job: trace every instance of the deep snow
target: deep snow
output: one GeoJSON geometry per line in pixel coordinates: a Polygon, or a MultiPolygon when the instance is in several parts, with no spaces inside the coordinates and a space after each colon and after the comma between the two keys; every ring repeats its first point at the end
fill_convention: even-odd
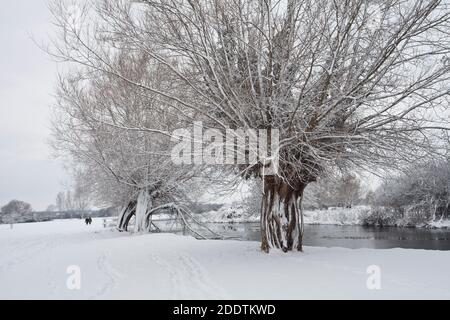
{"type": "Polygon", "coordinates": [[[132,235],[103,228],[103,219],[94,219],[93,225],[87,227],[82,220],[69,220],[15,225],[11,230],[9,225],[0,225],[0,299],[222,299],[273,299],[354,298],[358,299],[401,298],[427,298],[450,299],[450,278],[447,273],[450,262],[450,252],[400,249],[380,250],[306,247],[305,252],[284,254],[275,251],[267,255],[260,252],[258,242],[199,240],[189,237],[167,234],[132,235]],[[369,290],[365,284],[368,278],[367,269],[370,265],[378,265],[381,271],[381,290],[369,290]],[[79,266],[81,271],[81,290],[69,290],[66,285],[68,277],[67,268],[73,265],[79,266]]]}

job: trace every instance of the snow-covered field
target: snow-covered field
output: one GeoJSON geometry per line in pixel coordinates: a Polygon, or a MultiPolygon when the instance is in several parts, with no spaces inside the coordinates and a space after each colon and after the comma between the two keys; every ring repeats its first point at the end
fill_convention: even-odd
{"type": "Polygon", "coordinates": [[[96,219],[91,227],[85,226],[82,220],[69,220],[15,225],[11,230],[9,225],[0,225],[0,299],[223,299],[289,299],[338,298],[348,299],[413,298],[427,298],[450,299],[450,278],[447,273],[450,262],[450,252],[396,249],[386,250],[305,247],[305,253],[261,253],[256,242],[197,240],[193,238],[168,234],[130,235],[103,228],[102,219],[96,219]],[[369,290],[366,283],[368,279],[367,268],[374,265],[380,269],[381,289],[369,290]],[[67,286],[68,279],[73,279],[74,273],[67,273],[69,266],[79,266],[81,290],[70,290],[67,286]]]}

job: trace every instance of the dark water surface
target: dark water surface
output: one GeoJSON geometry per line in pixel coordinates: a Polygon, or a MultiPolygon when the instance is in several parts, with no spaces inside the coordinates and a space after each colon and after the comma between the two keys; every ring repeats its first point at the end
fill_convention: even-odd
{"type": "MultiPolygon", "coordinates": [[[[320,225],[305,225],[304,245],[308,246],[356,248],[375,248],[379,249],[394,248],[405,248],[439,250],[450,250],[450,229],[401,228],[395,227],[386,227],[382,228],[358,226],[320,225]]],[[[242,240],[260,241],[259,223],[208,223],[208,227],[220,234],[242,240]]]]}

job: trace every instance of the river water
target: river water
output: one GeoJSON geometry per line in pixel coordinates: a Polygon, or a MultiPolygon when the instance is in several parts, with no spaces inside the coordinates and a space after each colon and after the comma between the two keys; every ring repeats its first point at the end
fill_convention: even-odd
{"type": "MultiPolygon", "coordinates": [[[[378,249],[395,248],[427,249],[432,250],[450,250],[450,229],[401,228],[397,227],[387,227],[379,228],[375,227],[353,226],[327,225],[305,225],[304,245],[309,246],[355,248],[374,248],[378,249]]],[[[243,240],[260,241],[260,228],[258,223],[207,223],[208,227],[218,233],[234,239],[243,240]]]]}

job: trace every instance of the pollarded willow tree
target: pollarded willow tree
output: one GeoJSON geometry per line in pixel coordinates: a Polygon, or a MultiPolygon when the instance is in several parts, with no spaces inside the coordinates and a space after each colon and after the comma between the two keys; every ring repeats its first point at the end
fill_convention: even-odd
{"type": "MultiPolygon", "coordinates": [[[[181,124],[178,115],[153,95],[143,90],[107,73],[90,71],[88,75],[72,70],[60,76],[57,94],[57,102],[54,109],[53,130],[53,147],[72,164],[76,175],[77,183],[96,196],[99,203],[121,207],[118,224],[119,230],[127,230],[130,219],[135,216],[134,232],[147,231],[151,226],[151,215],[161,209],[184,210],[177,206],[183,203],[187,181],[197,172],[191,168],[173,167],[167,154],[171,136],[166,134],[181,124]],[[130,130],[126,128],[144,128],[152,126],[151,132],[158,133],[157,138],[146,133],[147,130],[130,130]]],[[[158,63],[148,65],[146,55],[120,52],[113,63],[116,68],[133,80],[147,83],[156,87],[168,86],[168,79],[164,77],[164,67],[158,63]]]]}
{"type": "MultiPolygon", "coordinates": [[[[272,246],[284,250],[302,250],[303,225],[301,211],[301,199],[306,186],[333,166],[366,168],[381,167],[396,167],[423,155],[437,152],[432,143],[439,130],[449,130],[448,120],[445,116],[449,95],[449,3],[441,0],[348,0],[344,1],[310,0],[299,1],[291,0],[152,0],[92,1],[78,10],[79,15],[75,17],[73,7],[66,8],[61,2],[53,8],[63,36],[56,45],[56,55],[92,70],[110,75],[159,97],[168,108],[175,106],[185,121],[202,120],[210,127],[224,130],[230,128],[280,130],[279,171],[274,175],[261,175],[261,165],[249,165],[240,172],[246,176],[250,174],[263,177],[264,187],[261,214],[262,250],[268,251],[272,246]],[[112,64],[119,50],[145,53],[151,61],[165,65],[172,86],[160,88],[133,79],[112,64]]],[[[155,123],[149,123],[146,129],[152,129],[155,123]]]]}

